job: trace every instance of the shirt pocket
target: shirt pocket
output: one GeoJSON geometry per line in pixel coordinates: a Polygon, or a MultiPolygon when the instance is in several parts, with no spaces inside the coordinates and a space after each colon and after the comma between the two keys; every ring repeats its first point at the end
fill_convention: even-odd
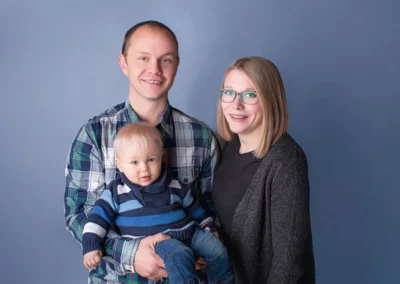
{"type": "Polygon", "coordinates": [[[189,191],[187,190],[191,189],[193,197],[197,197],[199,193],[200,191],[201,193],[200,187],[201,189],[201,181],[200,168],[197,166],[189,166],[187,167],[180,167],[179,169],[170,171],[170,174],[172,178],[178,180],[181,186],[184,191],[189,191]]]}

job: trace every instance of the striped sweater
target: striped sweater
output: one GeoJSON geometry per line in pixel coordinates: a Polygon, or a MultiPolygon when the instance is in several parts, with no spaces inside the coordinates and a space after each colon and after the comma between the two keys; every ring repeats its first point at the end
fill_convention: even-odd
{"type": "Polygon", "coordinates": [[[193,197],[190,188],[186,188],[176,180],[168,180],[165,168],[164,168],[158,180],[147,186],[140,186],[129,181],[123,173],[119,173],[116,178],[102,194],[98,200],[89,216],[83,232],[83,254],[95,250],[103,250],[104,238],[109,227],[114,226],[123,237],[141,238],[159,233],[163,233],[180,240],[185,240],[190,238],[198,227],[209,227],[214,229],[214,223],[212,217],[207,217],[205,211],[193,197]]]}

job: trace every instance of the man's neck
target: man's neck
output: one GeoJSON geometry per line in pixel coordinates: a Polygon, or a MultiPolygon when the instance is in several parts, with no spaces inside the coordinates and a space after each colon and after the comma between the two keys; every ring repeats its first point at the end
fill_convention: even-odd
{"type": "Polygon", "coordinates": [[[154,101],[142,99],[143,98],[137,99],[139,98],[132,99],[130,96],[129,100],[131,106],[134,110],[140,117],[142,119],[146,122],[154,126],[156,126],[158,123],[164,111],[167,104],[167,99],[154,100],[154,101]]]}

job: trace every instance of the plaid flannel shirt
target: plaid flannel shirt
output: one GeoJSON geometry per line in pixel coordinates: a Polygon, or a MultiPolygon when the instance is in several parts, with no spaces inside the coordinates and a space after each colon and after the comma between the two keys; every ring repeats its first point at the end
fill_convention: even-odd
{"type": "MultiPolygon", "coordinates": [[[[67,228],[78,242],[82,244],[82,238],[83,228],[96,201],[110,182],[116,178],[117,171],[113,146],[114,137],[120,128],[127,124],[142,122],[141,118],[136,114],[128,101],[115,106],[90,120],[81,128],[72,144],[68,157],[65,171],[66,181],[66,189],[64,198],[65,208],[65,216],[67,228]]],[[[211,217],[215,218],[215,213],[211,200],[211,193],[214,170],[219,158],[219,152],[216,140],[211,130],[203,123],[190,117],[167,104],[157,127],[162,133],[164,145],[164,159],[167,166],[169,175],[192,189],[193,195],[199,199],[200,203],[206,210],[211,217]]],[[[106,235],[103,261],[94,269],[89,270],[89,283],[168,283],[168,280],[153,281],[134,273],[134,257],[140,241],[122,237],[111,228],[106,235]]]]}

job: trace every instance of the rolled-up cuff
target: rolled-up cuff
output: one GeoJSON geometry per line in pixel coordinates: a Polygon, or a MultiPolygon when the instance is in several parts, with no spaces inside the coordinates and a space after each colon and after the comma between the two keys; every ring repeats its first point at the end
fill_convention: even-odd
{"type": "Polygon", "coordinates": [[[114,260],[119,258],[120,267],[123,269],[124,273],[135,273],[134,267],[134,263],[135,257],[140,241],[141,240],[133,240],[125,238],[121,238],[121,239],[115,242],[114,245],[113,252],[113,256],[114,260]]]}

